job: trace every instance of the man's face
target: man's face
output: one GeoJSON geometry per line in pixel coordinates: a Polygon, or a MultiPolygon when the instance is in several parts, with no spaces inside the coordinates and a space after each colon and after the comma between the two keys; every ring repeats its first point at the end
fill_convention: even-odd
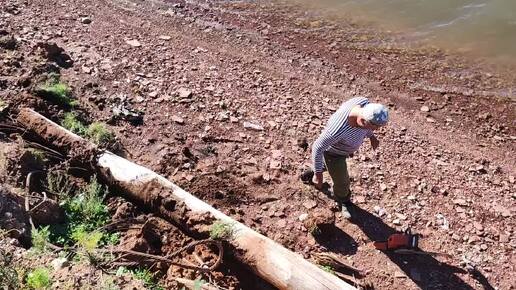
{"type": "Polygon", "coordinates": [[[380,126],[367,121],[363,118],[362,117],[358,117],[357,120],[357,124],[358,124],[360,128],[373,130],[374,131],[381,127],[380,126]]]}

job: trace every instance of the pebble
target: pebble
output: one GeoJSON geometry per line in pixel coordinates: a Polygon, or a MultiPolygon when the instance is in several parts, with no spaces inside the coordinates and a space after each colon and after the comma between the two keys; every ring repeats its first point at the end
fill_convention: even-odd
{"type": "Polygon", "coordinates": [[[91,68],[86,66],[82,66],[82,71],[87,74],[90,74],[92,70],[91,69],[91,68]]]}
{"type": "Polygon", "coordinates": [[[180,90],[179,88],[177,92],[178,94],[180,99],[186,99],[191,97],[192,95],[192,91],[189,90],[185,88],[180,88],[180,90]]]}
{"type": "Polygon", "coordinates": [[[509,241],[509,237],[510,239],[509,235],[503,234],[502,233],[499,237],[499,242],[504,243],[510,242],[509,241]]]}
{"type": "Polygon", "coordinates": [[[460,199],[456,199],[452,202],[455,204],[461,206],[468,206],[468,204],[466,200],[464,199],[462,199],[458,198],[460,199]]]}
{"type": "Polygon", "coordinates": [[[423,106],[419,109],[423,112],[429,112],[430,110],[431,109],[427,106],[423,106]]]}
{"type": "Polygon", "coordinates": [[[382,208],[378,206],[374,206],[374,210],[377,214],[380,218],[381,217],[386,214],[386,213],[385,209],[382,208]]]}
{"type": "Polygon", "coordinates": [[[407,216],[403,214],[397,213],[394,214],[396,215],[398,219],[402,220],[406,220],[407,218],[407,216]]]}
{"type": "Polygon", "coordinates": [[[480,223],[476,221],[475,222],[474,220],[473,225],[475,228],[476,229],[479,231],[483,231],[484,229],[481,223],[480,223]]]}
{"type": "Polygon", "coordinates": [[[182,124],[180,125],[184,124],[184,119],[181,117],[176,115],[172,115],[174,116],[171,116],[171,120],[175,122],[175,123],[182,124]]]}
{"type": "Polygon", "coordinates": [[[90,24],[92,22],[91,18],[87,17],[82,17],[80,20],[82,24],[90,24]]]}
{"type": "Polygon", "coordinates": [[[57,258],[51,261],[51,264],[55,271],[57,271],[64,268],[69,266],[70,264],[67,258],[61,257],[63,258],[57,258]]]}
{"type": "Polygon", "coordinates": [[[141,45],[141,44],[138,40],[132,39],[134,40],[127,40],[126,43],[131,46],[134,47],[140,47],[141,45]]]}
{"type": "Polygon", "coordinates": [[[304,202],[303,201],[303,206],[307,209],[311,209],[316,207],[317,206],[317,202],[313,200],[309,200],[304,202]]]}
{"type": "Polygon", "coordinates": [[[249,122],[244,122],[243,124],[244,128],[257,131],[262,131],[264,130],[263,126],[249,122]]]}
{"type": "Polygon", "coordinates": [[[303,221],[307,219],[308,218],[308,214],[306,213],[301,214],[298,218],[300,220],[298,221],[303,221]]]}

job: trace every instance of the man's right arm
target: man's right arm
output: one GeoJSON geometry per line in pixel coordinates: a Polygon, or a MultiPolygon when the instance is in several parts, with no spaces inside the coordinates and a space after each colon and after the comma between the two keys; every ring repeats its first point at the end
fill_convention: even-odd
{"type": "Polygon", "coordinates": [[[323,174],[322,174],[324,166],[324,157],[323,155],[326,150],[337,141],[337,138],[328,132],[324,130],[323,132],[314,143],[312,147],[312,157],[316,180],[316,186],[318,189],[322,189],[323,178],[323,174]]]}

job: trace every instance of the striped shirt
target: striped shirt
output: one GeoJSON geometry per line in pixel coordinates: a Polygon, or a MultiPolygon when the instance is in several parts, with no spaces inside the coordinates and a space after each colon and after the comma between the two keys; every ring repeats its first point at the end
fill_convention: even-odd
{"type": "Polygon", "coordinates": [[[324,166],[323,161],[323,153],[326,151],[339,155],[347,156],[357,151],[363,142],[364,138],[373,136],[372,130],[355,127],[351,127],[348,120],[351,110],[358,105],[362,107],[370,102],[366,97],[355,97],[343,103],[340,107],[330,118],[325,128],[313,145],[312,150],[312,156],[315,172],[319,173],[323,171],[324,166]]]}

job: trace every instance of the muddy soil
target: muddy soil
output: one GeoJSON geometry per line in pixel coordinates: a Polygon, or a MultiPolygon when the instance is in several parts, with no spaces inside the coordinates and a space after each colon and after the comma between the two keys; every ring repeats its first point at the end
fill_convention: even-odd
{"type": "Polygon", "coordinates": [[[104,0],[100,1],[33,1],[3,0],[0,10],[0,29],[5,30],[1,43],[0,96],[14,109],[22,104],[45,109],[53,119],[60,115],[60,108],[31,95],[42,79],[42,71],[59,70],[91,120],[108,121],[117,134],[128,158],[159,172],[229,215],[310,259],[314,253],[328,251],[338,254],[365,272],[377,289],[514,289],[515,255],[516,173],[515,143],[516,137],[513,68],[497,68],[484,61],[448,54],[435,48],[405,49],[403,34],[376,31],[341,19],[327,18],[310,10],[283,2],[173,1],[104,0]],[[336,229],[322,239],[312,236],[303,223],[305,216],[318,208],[336,209],[328,197],[299,181],[298,174],[310,161],[310,149],[303,141],[313,142],[329,117],[344,100],[357,94],[389,105],[392,117],[389,126],[378,131],[381,147],[373,152],[367,143],[348,163],[352,177],[353,200],[358,206],[352,222],[345,221],[336,213],[336,229]],[[374,251],[371,241],[385,239],[390,233],[407,227],[422,234],[422,248],[452,256],[411,256],[374,251]],[[138,124],[113,116],[119,107],[142,112],[144,121],[138,124]],[[57,59],[50,59],[41,43],[55,43],[62,48],[57,59]]]}

